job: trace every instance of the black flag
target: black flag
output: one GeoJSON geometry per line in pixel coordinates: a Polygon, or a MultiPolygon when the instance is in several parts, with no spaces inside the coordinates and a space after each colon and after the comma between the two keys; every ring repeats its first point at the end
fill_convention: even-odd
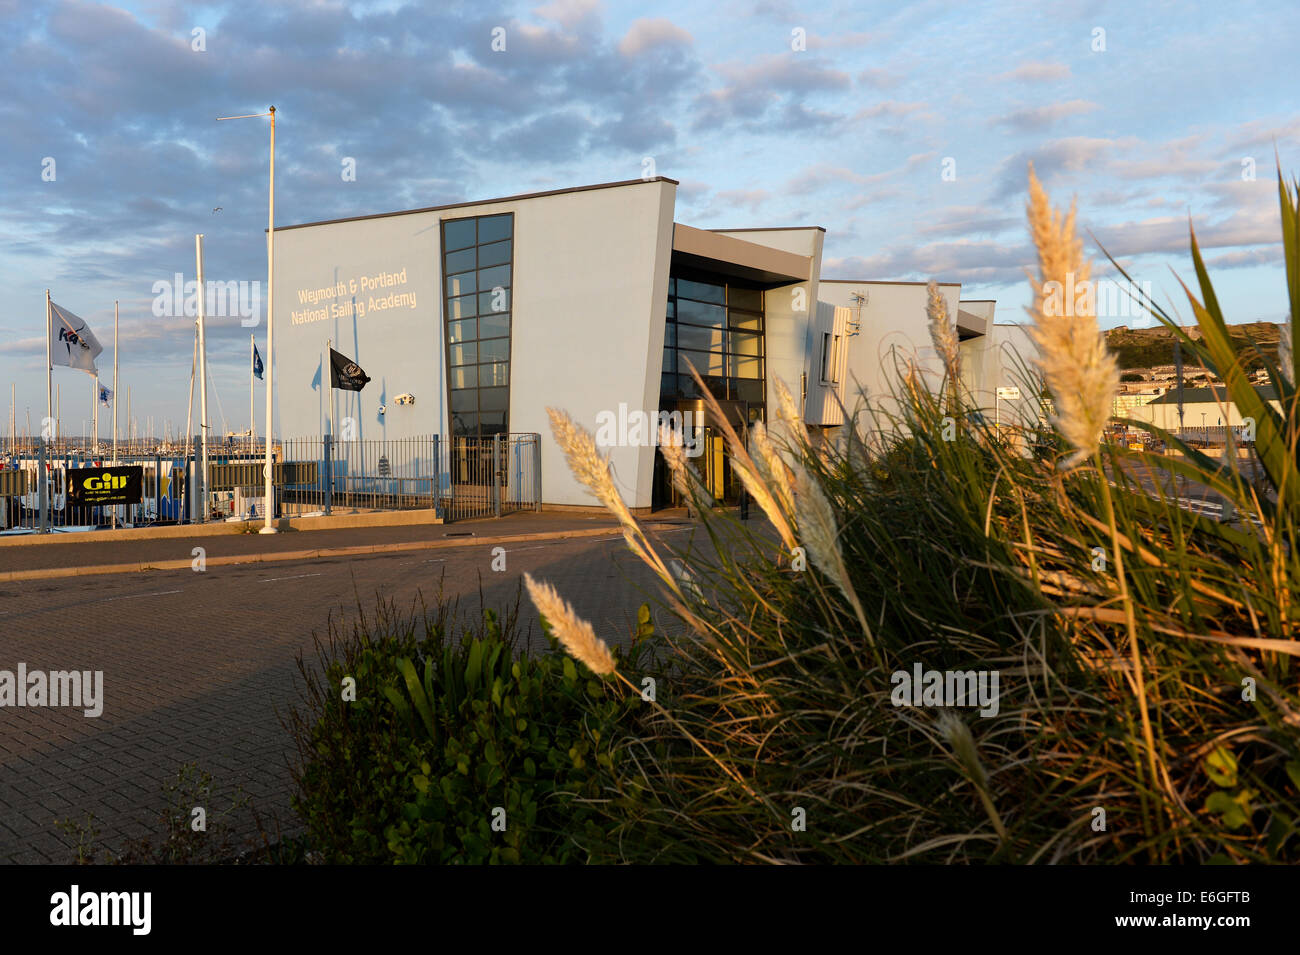
{"type": "Polygon", "coordinates": [[[331,387],[342,390],[361,391],[367,383],[371,380],[357,364],[331,347],[330,352],[331,370],[330,368],[331,387]]]}

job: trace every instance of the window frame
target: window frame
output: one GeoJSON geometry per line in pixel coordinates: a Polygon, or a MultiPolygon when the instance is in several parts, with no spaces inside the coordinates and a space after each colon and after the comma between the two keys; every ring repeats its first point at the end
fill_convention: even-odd
{"type": "MultiPolygon", "coordinates": [[[[511,380],[510,357],[512,352],[515,308],[515,259],[517,222],[514,210],[504,212],[440,219],[441,305],[440,309],[444,347],[445,390],[447,397],[449,437],[491,437],[483,429],[483,420],[502,416],[508,434],[511,380]],[[509,281],[495,283],[506,290],[507,309],[488,313],[493,318],[505,317],[505,331],[483,339],[482,313],[478,307],[484,294],[482,273],[494,270],[499,277],[504,269],[509,281]],[[454,249],[447,249],[447,232],[466,222],[473,222],[473,243],[454,249]],[[481,222],[485,219],[508,220],[508,235],[483,241],[481,222]],[[472,255],[475,267],[449,272],[448,256],[466,252],[472,255]],[[485,409],[481,392],[486,388],[493,389],[494,404],[500,404],[500,394],[505,394],[506,409],[485,409]],[[461,278],[464,285],[466,276],[471,276],[475,291],[467,292],[462,287],[460,296],[451,296],[451,278],[461,278]],[[497,258],[502,250],[506,253],[505,261],[483,266],[481,250],[486,246],[494,247],[488,258],[497,258]],[[474,302],[474,315],[453,317],[453,304],[474,302]],[[456,322],[466,322],[456,327],[458,331],[474,328],[475,336],[452,342],[452,324],[456,322]],[[472,349],[474,361],[462,365],[452,365],[453,348],[463,357],[472,349]],[[481,345],[492,341],[489,351],[505,346],[505,357],[485,357],[481,345]],[[473,386],[452,388],[457,374],[474,380],[473,386]],[[457,430],[457,420],[472,419],[473,429],[463,434],[457,430]],[[473,409],[466,407],[466,398],[473,391],[473,409]],[[455,407],[465,409],[453,412],[453,393],[455,407]]],[[[456,262],[461,263],[467,256],[462,255],[456,262]]]]}

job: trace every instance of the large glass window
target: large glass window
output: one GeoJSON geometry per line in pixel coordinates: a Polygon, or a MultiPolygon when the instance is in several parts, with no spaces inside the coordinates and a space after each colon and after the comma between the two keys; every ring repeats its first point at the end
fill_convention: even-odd
{"type": "Polygon", "coordinates": [[[442,240],[449,402],[453,436],[487,436],[508,431],[509,369],[512,296],[513,213],[443,221],[442,240]]]}
{"type": "Polygon", "coordinates": [[[661,384],[661,399],[699,397],[699,389],[689,372],[688,362],[694,366],[715,398],[748,402],[751,421],[764,418],[765,372],[763,290],[730,283],[723,279],[696,275],[674,275],[670,278],[661,384]]]}

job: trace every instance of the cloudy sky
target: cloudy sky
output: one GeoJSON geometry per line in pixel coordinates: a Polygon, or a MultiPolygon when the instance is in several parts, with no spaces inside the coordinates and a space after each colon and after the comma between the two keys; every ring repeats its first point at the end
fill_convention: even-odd
{"type": "MultiPolygon", "coordinates": [[[[99,368],[111,375],[112,302],[122,302],[121,382],[132,385],[136,416],[183,417],[193,341],[190,320],[153,316],[154,283],[193,273],[195,232],[206,233],[207,279],[265,279],[267,128],[264,118],[217,124],[215,116],[277,109],[277,223],[286,224],[640,177],[645,168],[680,181],[676,219],[701,228],[819,225],[826,227],[826,278],[961,281],[964,297],[998,299],[998,321],[1020,321],[1026,302],[1025,170],[1031,159],[1058,203],[1077,195],[1081,224],[1168,300],[1188,271],[1187,225],[1194,222],[1232,321],[1283,320],[1285,310],[1277,215],[1275,149],[1288,176],[1300,173],[1300,8],[1293,2],[795,3],[784,0],[635,3],[565,0],[542,4],[451,3],[143,0],[119,4],[0,0],[0,273],[7,291],[0,317],[0,407],[8,409],[10,381],[17,382],[19,420],[43,415],[44,293],[87,320],[106,347],[99,368]],[[341,174],[348,159],[355,162],[355,182],[341,174]]],[[[209,335],[216,399],[231,428],[247,427],[247,330],[234,319],[213,322],[209,335]]],[[[89,414],[90,387],[84,373],[57,367],[66,433],[89,414]]]]}

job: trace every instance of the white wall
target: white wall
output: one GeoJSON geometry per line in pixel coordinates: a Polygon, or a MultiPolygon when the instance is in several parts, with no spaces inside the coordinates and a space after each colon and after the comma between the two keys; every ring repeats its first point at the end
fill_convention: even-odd
{"type": "Polygon", "coordinates": [[[810,340],[807,368],[808,380],[808,397],[805,417],[808,424],[830,427],[844,424],[844,410],[841,406],[847,375],[848,323],[853,314],[851,309],[819,300],[810,340]],[[830,372],[837,381],[825,383],[821,380],[825,335],[830,335],[833,351],[836,335],[839,339],[839,350],[835,368],[830,372]]]}
{"type": "MultiPolygon", "coordinates": [[[[595,506],[599,503],[576,482],[552,436],[546,406],[561,408],[595,434],[600,411],[617,413],[620,403],[657,416],[676,185],[665,180],[533,199],[520,204],[516,217],[516,314],[512,347],[510,430],[542,433],[542,483],[545,503],[595,506]]],[[[611,464],[625,501],[631,507],[651,506],[654,447],[611,448],[611,464]]]]}
{"type": "MultiPolygon", "coordinates": [[[[1028,333],[1028,327],[1020,324],[994,324],[989,313],[989,334],[962,342],[960,348],[963,381],[977,407],[983,411],[991,422],[996,416],[1003,422],[1015,422],[1030,427],[1037,423],[1039,406],[1035,396],[1036,382],[1026,380],[1022,364],[1027,366],[1030,374],[1037,374],[1032,364],[1038,353],[1028,333]],[[1021,399],[996,401],[996,387],[1020,387],[1021,399]]],[[[975,310],[962,306],[968,311],[975,310]]]]}
{"type": "MultiPolygon", "coordinates": [[[[819,298],[829,304],[850,308],[852,321],[858,321],[858,310],[852,298],[854,292],[865,294],[867,300],[860,313],[860,322],[856,334],[850,329],[842,388],[844,403],[852,413],[863,390],[874,399],[889,395],[898,384],[908,359],[914,360],[928,386],[936,390],[942,377],[942,362],[931,342],[926,311],[927,283],[822,280],[819,287],[819,298]]],[[[951,319],[956,320],[961,286],[951,283],[939,283],[951,319]]]]}
{"type": "MultiPolygon", "coordinates": [[[[340,392],[340,414],[359,418],[361,439],[449,433],[444,366],[440,220],[514,212],[509,430],[540,433],[543,503],[597,506],[597,502],[576,482],[552,436],[546,406],[561,408],[594,434],[600,411],[618,412],[619,404],[657,414],[676,184],[662,179],[616,186],[276,231],[276,387],[282,436],[318,436],[326,431],[329,367],[324,363],[320,388],[310,386],[329,336],[374,379],[359,396],[340,392]],[[401,286],[363,295],[400,291],[415,295],[415,306],[296,325],[290,313],[302,309],[297,293],[366,275],[404,270],[407,278],[401,286]],[[415,405],[397,407],[392,399],[405,391],[416,396],[415,405]],[[376,411],[383,400],[389,412],[381,419],[376,411]]],[[[643,446],[611,448],[613,468],[629,507],[650,506],[654,448],[643,446]]]]}
{"type": "Polygon", "coordinates": [[[275,387],[279,416],[278,434],[285,438],[318,437],[329,431],[332,404],[326,340],[332,340],[336,349],[357,361],[372,380],[361,393],[336,392],[339,418],[354,418],[357,438],[364,440],[446,433],[446,394],[443,363],[439,218],[435,212],[367,219],[278,231],[275,240],[275,387]],[[414,306],[296,323],[294,312],[361,306],[392,291],[414,295],[414,306]],[[406,270],[406,281],[402,285],[368,290],[360,288],[361,277],[406,270]],[[314,305],[302,302],[300,294],[341,283],[349,290],[340,298],[324,298],[314,305]],[[392,399],[403,392],[415,395],[416,404],[398,407],[392,399]],[[377,414],[381,402],[389,407],[386,416],[377,414]]]}
{"type": "MultiPolygon", "coordinates": [[[[804,373],[808,370],[813,327],[819,292],[819,279],[825,231],[818,227],[761,230],[711,230],[717,233],[810,258],[809,275],[802,281],[767,290],[764,297],[766,337],[766,390],[769,420],[776,402],[775,380],[783,380],[796,402],[800,401],[804,373]]],[[[808,376],[808,388],[811,395],[812,375],[808,376]]],[[[806,402],[805,412],[813,404],[806,402]]]]}

